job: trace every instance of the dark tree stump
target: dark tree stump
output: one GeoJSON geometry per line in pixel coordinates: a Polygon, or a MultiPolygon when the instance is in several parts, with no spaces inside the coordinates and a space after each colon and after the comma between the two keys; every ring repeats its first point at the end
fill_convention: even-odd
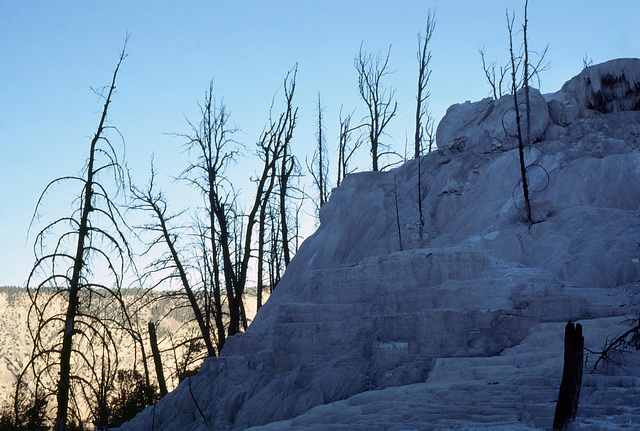
{"type": "Polygon", "coordinates": [[[575,325],[571,322],[568,322],[565,328],[564,349],[564,368],[556,407],[553,428],[555,430],[564,430],[567,425],[576,417],[581,386],[583,371],[584,339],[582,333],[582,328],[580,324],[575,325]]]}
{"type": "Polygon", "coordinates": [[[162,362],[157,342],[156,332],[154,323],[149,321],[148,326],[151,347],[155,365],[158,381],[161,397],[165,396],[168,392],[167,390],[166,383],[163,372],[162,362]]]}

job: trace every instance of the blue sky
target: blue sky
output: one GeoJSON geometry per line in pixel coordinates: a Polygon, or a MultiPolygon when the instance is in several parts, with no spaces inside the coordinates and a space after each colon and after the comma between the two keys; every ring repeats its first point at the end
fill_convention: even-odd
{"type": "MultiPolygon", "coordinates": [[[[389,145],[403,153],[406,136],[411,136],[415,96],[417,33],[422,31],[429,8],[437,8],[437,23],[432,42],[431,110],[438,121],[450,104],[483,98],[490,92],[481,71],[478,50],[484,44],[488,58],[506,62],[506,7],[522,18],[523,2],[499,0],[477,1],[280,1],[185,1],[181,2],[83,1],[0,1],[0,167],[0,285],[23,285],[33,262],[28,226],[39,194],[51,179],[80,172],[101,110],[100,100],[89,88],[107,85],[127,32],[131,36],[108,119],[125,137],[127,162],[139,184],[145,182],[150,155],[154,152],[161,182],[176,208],[199,205],[199,200],[169,181],[186,165],[187,155],[181,152],[182,140],[168,134],[189,132],[185,117],[197,121],[198,104],[212,78],[217,96],[224,99],[234,123],[243,131],[235,137],[247,146],[249,154],[268,117],[269,106],[287,71],[298,63],[298,78],[295,102],[299,108],[299,122],[294,137],[294,151],[302,161],[312,153],[315,136],[315,102],[319,91],[323,100],[330,156],[333,160],[340,106],[359,120],[365,111],[358,97],[353,59],[361,44],[367,52],[391,47],[389,85],[397,88],[398,116],[390,125],[389,145]]],[[[530,1],[530,47],[535,50],[548,45],[551,68],[542,75],[542,92],[552,92],[580,71],[585,53],[596,63],[616,57],[640,57],[640,4],[635,0],[609,1],[530,1]]],[[[42,219],[65,212],[73,195],[64,190],[47,201],[42,219]]],[[[363,148],[358,167],[368,169],[367,151],[363,148]]],[[[239,175],[251,170],[242,159],[235,168],[239,175]]]]}

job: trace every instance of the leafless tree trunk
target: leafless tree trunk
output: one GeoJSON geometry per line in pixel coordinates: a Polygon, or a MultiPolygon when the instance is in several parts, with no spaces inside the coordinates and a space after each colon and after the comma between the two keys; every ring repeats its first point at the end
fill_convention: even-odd
{"type": "Polygon", "coordinates": [[[414,142],[414,158],[416,159],[418,175],[417,193],[417,197],[419,216],[419,238],[421,245],[423,241],[425,220],[424,217],[422,203],[422,169],[420,157],[423,149],[424,133],[426,128],[429,136],[429,151],[431,151],[432,139],[433,132],[427,129],[432,126],[432,118],[428,110],[428,99],[430,96],[427,87],[431,72],[429,65],[432,56],[428,48],[432,36],[435,29],[435,14],[430,10],[427,16],[424,40],[419,33],[418,38],[418,48],[417,57],[419,66],[418,71],[418,80],[414,142]]]}
{"type": "Polygon", "coordinates": [[[564,364],[562,378],[557,401],[553,425],[553,430],[564,430],[571,421],[576,418],[582,381],[584,361],[584,339],[581,325],[568,322],[565,328],[564,347],[564,364]]]}
{"type": "MultiPolygon", "coordinates": [[[[224,103],[217,105],[213,93],[213,83],[210,81],[201,110],[200,122],[196,124],[190,123],[192,135],[182,135],[189,140],[186,146],[196,159],[182,173],[180,178],[188,182],[202,193],[206,203],[206,211],[210,257],[206,256],[200,258],[205,259],[217,256],[219,252],[223,258],[221,267],[229,310],[232,320],[235,315],[234,307],[242,300],[236,298],[236,288],[239,284],[236,263],[241,257],[234,253],[233,219],[235,212],[233,205],[235,193],[226,180],[226,170],[239,151],[232,137],[236,130],[228,124],[229,116],[224,103]]],[[[214,296],[216,328],[223,328],[222,287],[216,269],[217,262],[211,262],[212,273],[207,280],[212,284],[209,290],[214,296]]],[[[218,334],[218,343],[221,348],[224,343],[224,331],[218,334]]]]}
{"type": "Polygon", "coordinates": [[[401,225],[398,198],[397,184],[396,179],[394,174],[394,193],[395,213],[395,217],[398,236],[399,244],[399,250],[402,251],[403,249],[402,242],[402,238],[401,225]]]}
{"type": "Polygon", "coordinates": [[[352,114],[348,114],[343,119],[342,114],[342,107],[339,114],[340,128],[339,136],[338,157],[337,180],[336,186],[339,187],[343,179],[350,173],[349,168],[349,161],[355,152],[360,146],[362,141],[359,139],[354,143],[353,147],[349,147],[352,132],[363,126],[362,125],[351,128],[350,125],[352,114]]]}
{"type": "Polygon", "coordinates": [[[524,159],[524,149],[523,136],[521,128],[521,118],[517,92],[518,88],[517,79],[518,68],[516,64],[516,56],[513,45],[513,27],[515,16],[509,17],[507,12],[507,24],[509,35],[509,48],[511,67],[512,86],[511,87],[513,95],[515,113],[516,117],[517,136],[521,176],[527,221],[530,225],[533,223],[532,219],[530,202],[529,197],[529,190],[527,181],[525,160],[524,159]]]}
{"type": "Polygon", "coordinates": [[[289,265],[292,255],[289,242],[289,222],[287,218],[290,182],[296,166],[296,162],[295,158],[291,153],[291,142],[293,130],[295,126],[297,117],[297,108],[293,111],[292,100],[295,88],[296,68],[294,72],[290,88],[288,91],[285,83],[286,112],[290,119],[289,123],[283,131],[281,140],[283,151],[280,163],[279,178],[279,189],[278,193],[282,247],[285,268],[289,265]]]}
{"type": "Polygon", "coordinates": [[[257,299],[257,310],[259,310],[263,304],[264,278],[264,263],[266,234],[266,220],[268,200],[267,196],[271,194],[275,183],[275,172],[271,172],[270,178],[265,195],[260,205],[260,210],[258,224],[258,245],[257,266],[257,289],[256,293],[257,299]]]}
{"type": "Polygon", "coordinates": [[[269,265],[268,271],[269,273],[269,280],[270,294],[272,294],[278,283],[284,270],[283,267],[282,247],[279,245],[281,241],[280,237],[281,233],[280,224],[280,218],[278,212],[278,207],[275,205],[270,208],[269,215],[271,229],[270,230],[271,235],[270,240],[270,256],[268,261],[269,265]]]}
{"type": "Polygon", "coordinates": [[[163,369],[162,362],[158,345],[156,333],[155,326],[153,322],[149,322],[148,327],[150,342],[151,347],[158,381],[161,397],[165,396],[168,392],[164,375],[163,369]]]}
{"type": "MultiPolygon", "coordinates": [[[[201,268],[199,268],[202,285],[203,286],[206,327],[211,329],[211,318],[213,317],[216,328],[217,339],[216,344],[219,352],[224,344],[226,337],[225,332],[223,299],[221,293],[220,247],[218,246],[217,241],[211,241],[208,237],[208,229],[206,225],[198,221],[196,226],[200,252],[198,259],[201,268]],[[207,248],[210,243],[211,249],[207,248]]],[[[215,237],[216,233],[214,231],[211,235],[215,237]]]]}
{"type": "MultiPolygon", "coordinates": [[[[268,183],[263,197],[260,203],[258,226],[258,235],[257,276],[257,310],[259,310],[263,304],[264,277],[265,244],[267,241],[267,218],[269,203],[275,186],[276,174],[276,170],[275,165],[270,167],[268,183]]],[[[265,153],[269,150],[269,146],[265,143],[268,137],[265,133],[261,140],[261,146],[265,153]]]]}
{"type": "Polygon", "coordinates": [[[478,51],[480,52],[482,63],[482,67],[486,78],[491,88],[492,93],[492,97],[496,100],[503,96],[503,86],[504,80],[509,70],[509,66],[505,67],[501,66],[499,69],[499,77],[496,73],[496,62],[492,62],[489,64],[486,63],[485,55],[485,51],[484,47],[478,51]]]}
{"type": "Polygon", "coordinates": [[[539,73],[545,70],[549,65],[544,63],[547,47],[540,53],[538,62],[534,65],[530,64],[527,33],[528,27],[528,17],[527,13],[528,1],[525,1],[523,32],[523,51],[520,55],[515,53],[513,45],[513,27],[515,16],[510,17],[507,11],[507,26],[509,34],[509,44],[511,81],[511,89],[513,94],[516,117],[518,147],[520,163],[521,176],[527,221],[530,225],[534,223],[531,213],[530,192],[526,174],[527,168],[524,158],[524,147],[532,145],[531,130],[531,108],[529,92],[529,83],[533,77],[538,77],[539,82],[539,73]],[[520,87],[517,78],[521,64],[523,68],[521,86],[524,90],[525,96],[525,107],[526,133],[523,133],[521,123],[522,119],[519,105],[517,92],[520,87]]]}
{"type": "Polygon", "coordinates": [[[368,129],[368,134],[372,159],[372,171],[379,171],[379,155],[380,140],[388,123],[396,114],[398,103],[394,101],[395,89],[385,90],[382,85],[382,78],[389,74],[388,65],[391,47],[384,58],[379,51],[377,55],[364,53],[361,45],[359,53],[353,62],[358,73],[358,87],[360,96],[367,106],[368,112],[365,122],[368,129]]]}
{"type": "MultiPolygon", "coordinates": [[[[256,180],[256,195],[252,206],[246,218],[246,225],[242,259],[239,265],[239,274],[235,292],[234,301],[230,307],[230,315],[229,336],[239,332],[240,315],[243,305],[241,303],[247,279],[252,247],[252,235],[257,219],[258,212],[262,206],[268,182],[272,176],[277,163],[280,159],[285,175],[280,173],[280,200],[282,204],[282,196],[286,196],[289,177],[294,162],[293,157],[289,154],[291,141],[297,118],[297,109],[293,105],[297,70],[297,66],[286,75],[283,86],[286,106],[284,111],[280,116],[277,122],[270,121],[270,125],[260,144],[259,153],[263,160],[263,168],[256,180]]],[[[286,226],[283,230],[283,247],[287,247],[286,226]]]]}
{"type": "Polygon", "coordinates": [[[161,242],[167,247],[168,255],[160,258],[154,263],[155,267],[164,270],[168,268],[172,270],[170,274],[161,278],[160,283],[174,278],[178,279],[186,294],[197,322],[209,356],[216,356],[216,352],[211,340],[210,329],[206,323],[202,311],[190,282],[179,252],[176,246],[178,236],[168,224],[175,216],[166,215],[167,203],[161,192],[155,193],[153,189],[154,185],[155,173],[152,166],[151,173],[151,178],[147,189],[143,191],[131,186],[131,192],[134,198],[133,209],[150,212],[154,222],[141,227],[145,230],[155,232],[159,235],[150,243],[150,248],[161,242]]]}
{"type": "Polygon", "coordinates": [[[122,298],[122,280],[132,254],[123,228],[127,226],[101,177],[109,172],[118,192],[123,189],[125,173],[114,147],[108,139],[106,120],[119,69],[125,57],[126,41],[108,87],[105,87],[104,105],[96,132],[90,144],[86,168],[83,175],[58,178],[47,185],[37,204],[35,218],[44,198],[55,185],[64,182],[79,182],[82,186],[77,200],[78,208],[69,216],[64,216],[45,226],[36,236],[34,248],[36,261],[27,281],[31,303],[28,319],[30,332],[34,346],[31,359],[19,378],[15,399],[29,369],[35,379],[36,393],[42,394],[44,402],[55,395],[57,402],[55,431],[63,431],[68,425],[72,414],[80,422],[79,402],[95,405],[105,399],[107,390],[118,368],[118,356],[115,347],[116,333],[122,329],[128,334],[127,321],[118,314],[110,315],[107,310],[124,310],[126,306],[122,298]],[[105,281],[100,282],[93,280],[93,271],[104,266],[106,270],[105,281]],[[59,312],[53,303],[60,297],[64,302],[67,311],[59,312]],[[49,334],[59,334],[50,339],[49,334]],[[56,238],[51,245],[50,238],[56,238]]]}
{"type": "MultiPolygon", "coordinates": [[[[239,213],[235,205],[236,193],[226,179],[226,169],[239,150],[230,136],[235,130],[228,127],[228,116],[224,105],[216,107],[213,95],[213,88],[211,84],[205,96],[205,102],[201,109],[202,119],[198,125],[191,124],[192,135],[182,135],[190,140],[186,145],[198,159],[182,172],[181,178],[187,181],[202,193],[207,204],[209,247],[212,256],[222,255],[222,264],[210,263],[208,281],[214,283],[213,292],[217,319],[222,317],[219,282],[223,282],[226,291],[229,319],[227,333],[230,337],[248,326],[243,302],[250,260],[255,257],[252,253],[253,247],[253,233],[258,223],[259,236],[265,235],[260,213],[273,190],[274,174],[279,163],[284,164],[284,176],[280,173],[278,178],[281,193],[286,193],[293,158],[289,153],[290,142],[296,121],[297,111],[292,104],[295,85],[296,68],[285,77],[284,88],[287,110],[275,121],[271,121],[261,137],[258,147],[258,155],[263,159],[263,168],[254,181],[256,185],[255,198],[246,216],[239,213]],[[216,276],[220,269],[223,276],[221,280],[216,276]]],[[[222,322],[216,320],[220,338],[222,322]]],[[[258,239],[258,247],[264,246],[263,240],[258,239]]]]}
{"type": "Polygon", "coordinates": [[[414,141],[414,158],[418,159],[422,151],[424,117],[429,117],[428,110],[428,100],[431,94],[427,89],[428,82],[430,78],[431,72],[429,65],[432,55],[429,49],[429,43],[435,29],[436,20],[435,19],[435,12],[429,11],[427,17],[424,40],[418,33],[418,48],[417,57],[419,66],[418,71],[418,79],[415,128],[414,141]]]}
{"type": "Polygon", "coordinates": [[[284,255],[285,268],[290,263],[291,255],[289,244],[289,224],[287,218],[288,189],[291,176],[295,167],[295,161],[290,153],[289,155],[286,147],[281,163],[279,175],[279,185],[280,223],[282,239],[282,247],[284,255]]]}
{"type": "Polygon", "coordinates": [[[527,35],[527,31],[528,23],[527,14],[528,0],[526,0],[525,3],[524,13],[523,34],[524,58],[524,63],[523,84],[525,92],[526,120],[527,127],[526,138],[526,145],[529,146],[532,144],[531,137],[531,109],[529,89],[529,57],[527,35]]]}
{"type": "Polygon", "coordinates": [[[324,136],[323,115],[323,109],[320,98],[320,94],[318,92],[318,103],[317,107],[318,115],[317,147],[312,156],[311,165],[308,161],[306,162],[307,168],[311,175],[314,184],[318,190],[318,202],[316,205],[317,211],[327,202],[329,193],[327,181],[328,175],[328,156],[326,148],[326,141],[324,136]]]}

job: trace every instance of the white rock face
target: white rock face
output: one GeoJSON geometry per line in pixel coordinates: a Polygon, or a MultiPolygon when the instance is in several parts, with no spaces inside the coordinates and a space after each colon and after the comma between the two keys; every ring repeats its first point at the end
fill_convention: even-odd
{"type": "MultiPolygon", "coordinates": [[[[439,148],[446,154],[454,154],[469,150],[480,153],[486,153],[511,150],[517,146],[517,126],[514,100],[512,96],[504,96],[497,100],[486,98],[481,101],[473,103],[456,104],[449,107],[445,116],[439,124],[436,133],[436,138],[439,148]]],[[[529,97],[531,108],[531,136],[532,142],[537,141],[543,134],[549,124],[549,111],[547,103],[538,90],[531,88],[529,97]]],[[[522,135],[526,136],[527,128],[526,124],[525,95],[524,89],[517,93],[521,122],[520,126],[522,135]]]]}
{"type": "MultiPolygon", "coordinates": [[[[199,373],[120,429],[127,430],[185,430],[262,429],[266,430],[477,429],[550,429],[562,370],[562,339],[564,325],[569,319],[583,323],[587,346],[597,351],[607,337],[624,330],[623,316],[637,314],[640,297],[640,218],[640,112],[617,112],[587,116],[567,83],[561,92],[543,97],[533,91],[536,145],[527,152],[533,209],[539,222],[530,227],[524,220],[516,186],[520,175],[517,151],[505,136],[501,121],[508,109],[508,99],[452,106],[438,129],[439,150],[420,159],[423,189],[417,190],[418,161],[410,161],[393,171],[350,175],[321,210],[321,226],[302,246],[273,295],[259,313],[246,333],[229,338],[220,358],[207,359],[199,373]],[[423,202],[425,226],[419,230],[418,195],[423,202]]],[[[585,374],[577,429],[621,429],[629,423],[640,427],[640,374],[637,366],[622,370],[608,365],[604,374],[585,374]]]]}
{"type": "Polygon", "coordinates": [[[640,60],[629,58],[612,60],[601,64],[585,68],[581,73],[563,85],[561,92],[570,94],[575,99],[579,114],[583,116],[599,113],[605,113],[636,110],[640,110],[640,60]]]}

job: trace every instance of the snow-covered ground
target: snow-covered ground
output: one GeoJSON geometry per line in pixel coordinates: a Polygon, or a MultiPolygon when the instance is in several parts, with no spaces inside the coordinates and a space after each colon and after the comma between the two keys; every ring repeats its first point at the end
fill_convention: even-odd
{"type": "MultiPolygon", "coordinates": [[[[198,374],[124,426],[123,430],[205,430],[214,429],[297,430],[550,429],[562,371],[564,325],[569,319],[583,324],[586,347],[595,353],[608,338],[625,330],[624,317],[637,315],[640,298],[640,218],[640,114],[638,101],[640,61],[625,59],[590,67],[553,94],[543,96],[532,90],[532,135],[538,142],[526,151],[534,220],[531,228],[525,221],[518,184],[520,172],[509,97],[451,106],[437,131],[439,150],[420,159],[422,189],[418,191],[418,162],[414,160],[388,172],[373,172],[350,175],[320,212],[321,226],[300,248],[274,294],[262,308],[246,333],[230,338],[220,357],[207,360],[198,374]],[[422,236],[419,229],[418,194],[422,200],[425,223],[422,236]]],[[[589,371],[596,355],[590,353],[585,373],[575,429],[631,429],[640,427],[640,370],[633,352],[620,358],[623,366],[608,364],[597,374],[589,371]]]]}

